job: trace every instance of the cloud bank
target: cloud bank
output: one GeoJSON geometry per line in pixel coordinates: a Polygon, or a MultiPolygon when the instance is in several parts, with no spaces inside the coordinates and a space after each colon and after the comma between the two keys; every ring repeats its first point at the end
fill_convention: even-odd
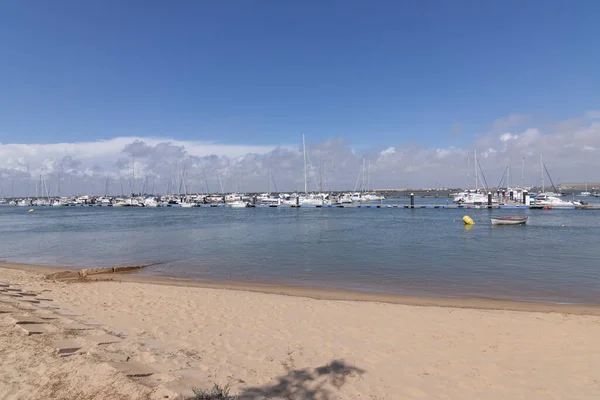
{"type": "MultiPolygon", "coordinates": [[[[63,195],[90,193],[98,195],[153,191],[157,193],[234,191],[295,191],[304,189],[304,162],[300,136],[297,146],[277,146],[227,145],[215,143],[142,137],[119,137],[105,141],[47,144],[0,144],[0,197],[21,196],[40,194],[63,195]]],[[[590,111],[581,116],[549,126],[535,126],[531,118],[517,114],[490,123],[489,132],[476,137],[472,143],[441,148],[426,147],[415,143],[391,143],[384,148],[358,151],[342,138],[334,138],[315,143],[308,140],[309,174],[309,189],[354,190],[363,182],[362,166],[366,166],[370,173],[363,176],[371,188],[473,187],[473,151],[477,150],[480,163],[490,187],[497,186],[510,160],[514,185],[520,183],[522,174],[526,186],[540,185],[541,180],[540,153],[555,182],[600,181],[600,111],[590,111]],[[467,167],[467,157],[471,157],[471,168],[467,167]]]]}

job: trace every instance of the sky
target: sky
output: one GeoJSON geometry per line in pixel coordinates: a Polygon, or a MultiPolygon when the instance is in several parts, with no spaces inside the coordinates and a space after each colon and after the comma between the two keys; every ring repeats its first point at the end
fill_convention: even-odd
{"type": "Polygon", "coordinates": [[[111,192],[143,187],[148,179],[163,192],[177,179],[190,190],[266,190],[276,182],[279,190],[299,190],[304,188],[302,134],[306,135],[310,162],[310,186],[316,190],[318,174],[330,189],[352,189],[361,184],[362,159],[369,168],[369,188],[391,188],[475,185],[468,179],[467,158],[477,149],[484,174],[496,185],[510,161],[518,172],[525,157],[525,184],[536,185],[540,179],[539,156],[541,152],[555,181],[600,181],[600,98],[598,1],[531,0],[494,2],[472,0],[374,1],[241,1],[235,2],[106,0],[101,2],[6,0],[0,3],[0,160],[0,196],[31,194],[40,178],[56,193],[102,192],[108,186],[111,192]]]}

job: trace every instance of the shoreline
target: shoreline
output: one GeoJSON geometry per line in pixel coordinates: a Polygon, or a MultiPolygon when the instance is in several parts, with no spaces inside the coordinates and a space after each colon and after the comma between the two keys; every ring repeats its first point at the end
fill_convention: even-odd
{"type": "Polygon", "coordinates": [[[294,398],[306,392],[312,398],[335,398],[339,400],[417,398],[478,398],[501,399],[523,397],[528,399],[595,398],[600,380],[598,341],[600,334],[600,316],[572,314],[596,314],[597,307],[546,305],[466,299],[429,299],[276,286],[197,282],[131,274],[90,275],[82,280],[76,272],[68,279],[45,279],[44,274],[68,270],[64,268],[0,263],[0,356],[2,360],[0,398],[40,399],[100,398],[150,400],[192,398],[192,387],[210,391],[216,384],[228,388],[241,399],[294,398]],[[31,326],[17,326],[29,317],[31,326]]]}
{"type": "MultiPolygon", "coordinates": [[[[373,303],[382,303],[421,307],[437,307],[467,309],[551,313],[600,316],[600,304],[551,303],[468,297],[438,297],[385,294],[338,289],[260,283],[209,281],[204,281],[160,275],[142,275],[134,273],[89,276],[88,280],[101,281],[128,282],[175,287],[189,287],[268,294],[333,301],[349,301],[373,303]]],[[[75,267],[66,267],[11,263],[0,260],[0,268],[4,268],[42,274],[46,275],[51,273],[76,269],[75,267]]]]}

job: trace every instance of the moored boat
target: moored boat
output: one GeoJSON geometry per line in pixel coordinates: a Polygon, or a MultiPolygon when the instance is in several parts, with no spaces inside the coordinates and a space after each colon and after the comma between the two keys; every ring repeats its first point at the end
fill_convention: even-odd
{"type": "Polygon", "coordinates": [[[491,223],[493,225],[519,225],[526,224],[528,220],[528,216],[506,216],[502,217],[490,217],[491,223]]]}

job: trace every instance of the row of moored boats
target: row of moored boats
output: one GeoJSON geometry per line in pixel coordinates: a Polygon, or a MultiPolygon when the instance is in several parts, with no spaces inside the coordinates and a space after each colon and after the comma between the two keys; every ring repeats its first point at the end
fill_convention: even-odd
{"type": "Polygon", "coordinates": [[[386,198],[376,193],[364,192],[356,192],[352,193],[341,193],[337,194],[329,193],[280,193],[276,194],[266,193],[253,196],[241,193],[221,194],[211,194],[151,196],[147,195],[110,197],[106,196],[97,197],[88,195],[68,197],[42,198],[31,198],[15,199],[8,201],[0,199],[0,204],[25,207],[38,206],[71,206],[90,205],[120,207],[198,207],[203,205],[228,206],[235,208],[243,208],[258,205],[277,206],[281,205],[320,206],[344,205],[344,204],[381,202],[386,198]]]}

